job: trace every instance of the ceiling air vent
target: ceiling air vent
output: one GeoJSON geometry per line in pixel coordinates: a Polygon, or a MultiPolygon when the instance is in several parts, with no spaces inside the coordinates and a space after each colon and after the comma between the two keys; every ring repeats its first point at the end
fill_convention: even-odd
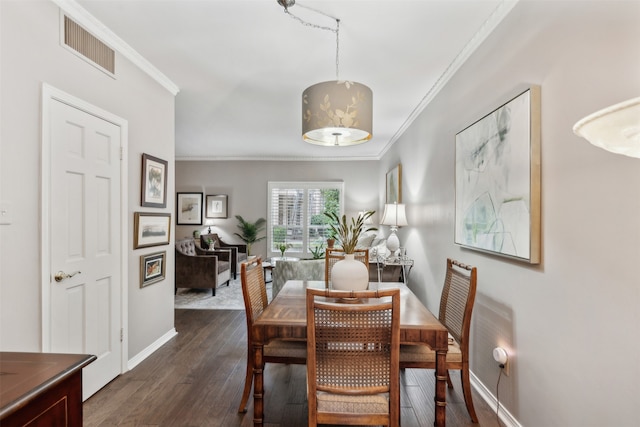
{"type": "Polygon", "coordinates": [[[87,31],[78,24],[68,17],[64,15],[64,43],[70,48],[95,65],[113,75],[115,72],[115,51],[109,47],[87,31]]]}

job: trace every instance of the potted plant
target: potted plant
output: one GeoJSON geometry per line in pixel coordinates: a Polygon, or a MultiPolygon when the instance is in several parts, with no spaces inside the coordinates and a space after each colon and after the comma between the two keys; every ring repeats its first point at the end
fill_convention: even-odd
{"type": "Polygon", "coordinates": [[[345,254],[344,259],[337,262],[333,267],[331,271],[331,284],[333,289],[344,290],[365,290],[368,286],[368,266],[361,262],[354,259],[354,255],[359,237],[363,232],[377,230],[373,227],[365,228],[365,221],[373,215],[375,211],[369,211],[355,218],[351,218],[350,224],[347,220],[346,215],[339,216],[334,213],[324,213],[332,221],[329,225],[336,238],[337,243],[341,247],[345,254]]]}
{"type": "Polygon", "coordinates": [[[292,245],[288,243],[282,242],[278,244],[278,248],[281,253],[281,257],[284,258],[286,250],[292,247],[292,245]]]}
{"type": "Polygon", "coordinates": [[[259,233],[263,231],[266,225],[266,221],[264,218],[260,218],[252,223],[244,220],[240,214],[235,216],[239,223],[237,227],[240,229],[240,233],[233,233],[237,236],[247,245],[247,256],[251,256],[251,245],[256,242],[257,242],[266,238],[266,236],[258,237],[259,233]]]}
{"type": "Polygon", "coordinates": [[[309,251],[311,252],[313,259],[320,259],[324,258],[325,254],[324,247],[324,243],[320,241],[320,244],[313,247],[309,247],[309,251]]]}
{"type": "Polygon", "coordinates": [[[330,236],[334,236],[338,244],[346,254],[353,254],[360,236],[363,232],[374,231],[378,229],[374,227],[369,227],[365,229],[365,221],[371,217],[376,211],[368,211],[356,218],[351,218],[351,223],[349,224],[344,214],[340,218],[336,213],[330,212],[325,212],[325,215],[332,221],[329,223],[330,231],[330,236]]]}
{"type": "Polygon", "coordinates": [[[330,249],[334,247],[336,239],[336,237],[335,233],[331,227],[329,230],[329,231],[327,239],[327,247],[330,249]]]}
{"type": "Polygon", "coordinates": [[[327,248],[333,248],[336,240],[336,234],[334,228],[330,226],[337,224],[339,221],[339,207],[337,199],[337,194],[332,193],[327,195],[327,199],[325,201],[325,211],[315,219],[315,224],[327,226],[326,233],[327,248]]]}

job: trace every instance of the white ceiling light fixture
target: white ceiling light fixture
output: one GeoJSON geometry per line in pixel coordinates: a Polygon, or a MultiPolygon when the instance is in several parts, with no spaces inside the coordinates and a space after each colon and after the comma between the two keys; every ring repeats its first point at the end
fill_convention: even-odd
{"type": "Polygon", "coordinates": [[[632,157],[640,158],[640,96],[608,107],[591,114],[577,122],[573,128],[575,134],[586,139],[592,144],[611,152],[632,157]]]}
{"type": "Polygon", "coordinates": [[[306,22],[290,13],[288,8],[295,4],[295,0],[277,0],[287,14],[304,25],[336,33],[336,80],[323,82],[312,85],[303,92],[302,101],[302,132],[303,140],[312,144],[327,146],[346,146],[359,144],[369,141],[372,137],[372,90],[364,84],[339,79],[339,36],[340,20],[315,9],[306,8],[335,20],[337,24],[335,28],[321,26],[306,22]]]}

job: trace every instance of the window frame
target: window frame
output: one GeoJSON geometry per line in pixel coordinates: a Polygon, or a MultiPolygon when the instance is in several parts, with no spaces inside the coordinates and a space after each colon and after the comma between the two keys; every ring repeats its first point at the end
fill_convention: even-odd
{"type": "Polygon", "coordinates": [[[273,244],[273,227],[274,223],[273,218],[272,203],[273,189],[292,190],[304,190],[303,205],[303,212],[302,225],[303,229],[302,236],[303,236],[302,245],[304,249],[302,252],[291,252],[289,256],[295,257],[303,259],[312,258],[313,254],[309,250],[309,195],[308,190],[312,190],[319,189],[323,190],[328,189],[335,189],[339,191],[339,213],[341,217],[344,213],[344,181],[268,181],[267,208],[267,225],[266,229],[267,239],[267,245],[266,249],[268,258],[281,256],[280,251],[272,250],[273,244]]]}

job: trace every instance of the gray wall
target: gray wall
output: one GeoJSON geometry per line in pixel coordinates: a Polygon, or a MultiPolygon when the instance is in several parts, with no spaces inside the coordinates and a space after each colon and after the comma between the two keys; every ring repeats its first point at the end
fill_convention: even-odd
{"type": "MultiPolygon", "coordinates": [[[[384,200],[384,174],[398,163],[402,163],[403,197],[410,226],[399,229],[400,239],[416,262],[410,277],[410,286],[433,312],[437,312],[447,256],[479,267],[478,294],[472,323],[471,368],[486,393],[495,396],[499,370],[490,353],[497,344],[507,348],[511,355],[510,375],[500,378],[501,411],[509,410],[515,422],[528,426],[636,426],[635,410],[640,404],[640,366],[639,321],[640,293],[634,269],[640,259],[640,160],[604,152],[572,134],[572,125],[586,114],[640,94],[640,2],[545,2],[521,1],[377,164],[369,162],[364,170],[357,168],[357,161],[343,170],[340,162],[176,162],[176,190],[230,194],[231,217],[238,213],[254,219],[266,213],[266,181],[271,180],[305,180],[345,177],[348,198],[360,193],[351,180],[356,178],[369,192],[365,202],[347,209],[370,208],[369,200],[376,200],[379,214],[384,200]],[[542,263],[534,266],[461,248],[453,243],[454,215],[454,135],[498,106],[522,84],[539,84],[542,92],[542,263]]],[[[235,232],[235,218],[217,223],[223,235],[235,232]]],[[[177,236],[188,236],[195,227],[178,227],[177,236]]]]}
{"type": "Polygon", "coordinates": [[[512,356],[511,374],[500,381],[500,400],[523,426],[630,426],[638,424],[636,412],[640,404],[640,284],[636,270],[640,257],[640,160],[611,154],[572,134],[572,125],[582,117],[601,108],[640,95],[640,2],[555,2],[521,1],[383,158],[381,168],[387,170],[400,160],[403,167],[403,195],[410,227],[400,229],[400,238],[417,262],[411,274],[411,286],[433,311],[437,311],[446,256],[478,266],[478,294],[472,326],[471,369],[494,396],[499,372],[490,352],[495,345],[507,346],[512,356]],[[524,83],[540,84],[542,97],[542,264],[533,266],[461,248],[453,244],[454,214],[454,135],[498,106],[513,89],[524,83]]]}
{"type": "Polygon", "coordinates": [[[168,194],[174,194],[173,164],[174,160],[174,96],[120,55],[116,57],[116,79],[111,78],[61,47],[59,43],[59,8],[49,1],[9,2],[4,0],[0,3],[1,25],[1,86],[0,199],[10,201],[14,209],[12,225],[0,225],[0,349],[7,351],[41,351],[40,214],[40,183],[41,149],[40,121],[41,83],[46,83],[128,120],[129,134],[128,195],[128,243],[128,344],[129,360],[174,328],[173,295],[173,245],[133,250],[133,211],[173,212],[174,198],[169,196],[167,209],[140,209],[141,154],[145,152],[169,161],[168,194]],[[143,289],[139,288],[140,254],[168,249],[166,279],[143,289]]]}
{"type": "MultiPolygon", "coordinates": [[[[382,212],[379,197],[379,174],[377,161],[304,161],[300,162],[280,161],[176,161],[176,191],[201,192],[205,195],[228,194],[229,219],[214,219],[212,231],[218,233],[224,241],[238,243],[242,241],[233,233],[238,232],[236,215],[241,215],[246,221],[254,221],[259,218],[267,218],[267,182],[272,181],[331,181],[342,180],[345,184],[345,214],[350,215],[362,210],[376,210],[375,218],[379,221],[382,212]]],[[[191,237],[194,230],[206,231],[208,227],[204,226],[176,226],[176,238],[191,237]]],[[[252,254],[266,256],[266,239],[253,245],[252,254]]]]}

